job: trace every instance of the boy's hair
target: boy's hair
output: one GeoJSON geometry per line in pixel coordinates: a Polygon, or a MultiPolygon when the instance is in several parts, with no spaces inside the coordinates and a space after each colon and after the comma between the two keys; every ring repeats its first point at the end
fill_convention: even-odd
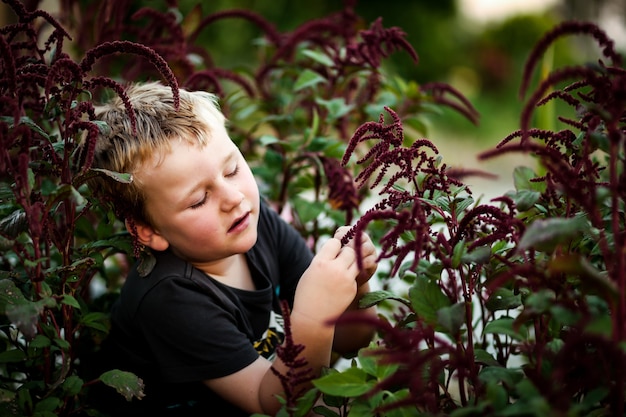
{"type": "Polygon", "coordinates": [[[209,141],[212,131],[225,125],[225,118],[218,106],[216,96],[208,92],[179,90],[180,98],[179,108],[175,109],[174,98],[171,88],[158,82],[131,84],[126,90],[136,121],[136,128],[133,132],[131,119],[122,99],[117,96],[104,105],[95,106],[96,118],[106,123],[109,127],[106,132],[102,131],[97,139],[92,167],[120,173],[128,173],[132,175],[132,181],[128,184],[103,175],[96,177],[91,183],[93,191],[103,199],[113,204],[116,214],[124,220],[137,221],[150,225],[151,221],[145,209],[145,199],[141,185],[135,175],[144,164],[165,156],[171,149],[171,140],[179,140],[203,146],[209,141]]]}

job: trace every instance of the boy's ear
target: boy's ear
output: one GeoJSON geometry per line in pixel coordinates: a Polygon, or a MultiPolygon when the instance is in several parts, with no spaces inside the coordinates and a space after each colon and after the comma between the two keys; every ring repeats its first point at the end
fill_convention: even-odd
{"type": "MultiPolygon", "coordinates": [[[[150,226],[142,222],[135,221],[134,223],[136,235],[139,242],[144,245],[148,247],[157,251],[162,251],[166,250],[169,246],[169,242],[160,234],[150,226]]],[[[126,220],[125,223],[126,228],[132,236],[133,232],[131,225],[128,220],[126,220]]]]}

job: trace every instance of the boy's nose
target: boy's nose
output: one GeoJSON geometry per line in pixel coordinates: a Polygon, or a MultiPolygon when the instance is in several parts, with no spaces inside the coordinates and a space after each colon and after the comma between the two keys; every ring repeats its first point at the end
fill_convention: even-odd
{"type": "Polygon", "coordinates": [[[222,210],[229,211],[239,206],[243,201],[245,197],[243,193],[239,191],[236,187],[229,187],[225,186],[223,191],[222,206],[222,210]]]}

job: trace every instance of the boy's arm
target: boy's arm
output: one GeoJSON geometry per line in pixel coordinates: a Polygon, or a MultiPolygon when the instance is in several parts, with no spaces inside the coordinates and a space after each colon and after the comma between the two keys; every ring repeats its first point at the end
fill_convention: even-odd
{"type": "MultiPolygon", "coordinates": [[[[307,362],[313,376],[319,376],[322,369],[330,364],[335,328],[331,323],[345,311],[355,299],[357,292],[357,278],[359,271],[354,250],[349,246],[342,246],[339,239],[331,238],[319,251],[302,277],[297,287],[292,311],[290,316],[292,337],[294,343],[305,347],[301,355],[307,362]]],[[[271,367],[283,375],[289,370],[279,357],[272,363],[261,357],[256,361],[236,373],[220,378],[205,381],[206,385],[216,393],[249,413],[261,413],[274,415],[281,406],[276,397],[284,392],[279,378],[272,372],[271,367]]]]}
{"type": "Polygon", "coordinates": [[[375,306],[363,309],[359,308],[359,300],[371,290],[367,282],[359,287],[357,294],[353,302],[345,312],[350,315],[350,323],[340,323],[336,325],[333,346],[333,350],[342,356],[355,354],[361,348],[368,346],[375,333],[375,328],[365,320],[362,324],[358,324],[358,319],[377,318],[377,310],[375,306]]]}

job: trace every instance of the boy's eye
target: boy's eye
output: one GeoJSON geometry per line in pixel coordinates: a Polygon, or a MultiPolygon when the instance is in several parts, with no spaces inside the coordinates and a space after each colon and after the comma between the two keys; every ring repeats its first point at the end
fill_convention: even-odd
{"type": "Polygon", "coordinates": [[[206,203],[207,199],[207,195],[205,192],[204,196],[201,201],[198,202],[190,206],[191,209],[196,209],[201,207],[206,203]]]}
{"type": "Polygon", "coordinates": [[[239,171],[239,167],[240,166],[236,165],[233,171],[231,171],[228,175],[227,173],[226,177],[232,177],[236,175],[239,171]]]}

